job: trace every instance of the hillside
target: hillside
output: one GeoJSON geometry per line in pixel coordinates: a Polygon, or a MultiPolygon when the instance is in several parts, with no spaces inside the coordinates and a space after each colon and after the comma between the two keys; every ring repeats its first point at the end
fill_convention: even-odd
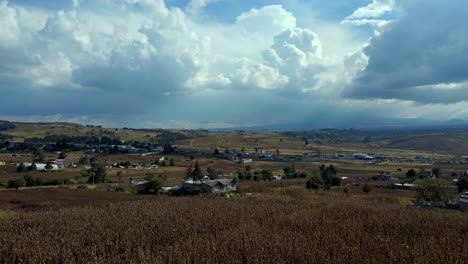
{"type": "Polygon", "coordinates": [[[405,149],[422,150],[455,155],[468,155],[468,134],[428,134],[426,135],[406,135],[400,136],[398,135],[381,138],[377,140],[378,144],[384,147],[405,149]]]}
{"type": "Polygon", "coordinates": [[[187,139],[203,133],[202,131],[173,130],[155,129],[143,129],[121,128],[104,128],[100,126],[83,125],[71,123],[58,122],[44,123],[30,123],[16,122],[0,121],[0,133],[5,137],[9,137],[9,141],[20,142],[35,140],[42,140],[56,136],[81,137],[108,137],[112,139],[117,139],[124,142],[133,141],[137,141],[149,143],[156,143],[163,139],[173,140],[187,139]]]}

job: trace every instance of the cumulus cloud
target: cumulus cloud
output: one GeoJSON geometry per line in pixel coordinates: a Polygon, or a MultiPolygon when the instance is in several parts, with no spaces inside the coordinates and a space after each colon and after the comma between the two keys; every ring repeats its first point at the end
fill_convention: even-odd
{"type": "Polygon", "coordinates": [[[457,23],[446,25],[455,18],[441,12],[434,16],[437,22],[428,21],[429,15],[417,10],[417,5],[408,3],[396,5],[391,1],[376,0],[345,18],[355,24],[375,24],[383,34],[373,36],[366,49],[358,50],[368,37],[354,38],[351,27],[335,21],[305,23],[280,4],[246,9],[231,20],[220,22],[199,16],[205,7],[216,0],[191,0],[184,6],[169,6],[173,1],[153,0],[117,0],[93,1],[71,0],[69,6],[52,10],[0,0],[0,91],[10,99],[0,104],[0,111],[5,116],[13,117],[42,116],[47,120],[80,120],[91,123],[92,118],[113,125],[119,122],[127,124],[162,124],[195,126],[200,124],[223,125],[282,122],[292,116],[307,119],[310,113],[333,107],[329,102],[342,105],[331,118],[338,120],[339,113],[349,112],[354,109],[361,114],[367,111],[364,103],[387,110],[379,104],[369,102],[368,98],[397,98],[395,105],[409,107],[403,100],[423,102],[452,102],[458,93],[467,89],[464,75],[466,47],[461,26],[457,23]],[[396,7],[402,12],[401,20],[382,26],[388,22],[380,17],[396,7]],[[420,27],[420,22],[425,20],[430,27],[420,27]],[[337,95],[344,88],[345,99],[337,95]],[[115,121],[114,115],[119,115],[123,121],[115,121]],[[435,100],[432,94],[440,94],[435,100]]]}
{"type": "Polygon", "coordinates": [[[423,104],[446,103],[453,103],[468,100],[468,76],[466,72],[468,65],[468,39],[466,32],[468,25],[464,10],[468,9],[468,4],[462,1],[447,2],[415,0],[416,1],[402,1],[398,6],[402,14],[400,18],[385,28],[380,35],[373,37],[368,46],[363,50],[368,59],[368,64],[365,69],[352,83],[345,91],[344,95],[353,98],[381,98],[407,100],[423,104]]]}

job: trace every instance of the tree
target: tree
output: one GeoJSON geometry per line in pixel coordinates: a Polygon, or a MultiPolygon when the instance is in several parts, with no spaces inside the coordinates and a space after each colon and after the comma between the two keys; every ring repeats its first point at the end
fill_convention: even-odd
{"type": "Polygon", "coordinates": [[[417,190],[418,194],[417,199],[420,202],[430,202],[443,203],[449,201],[447,192],[443,187],[436,185],[426,185],[428,186],[423,186],[418,188],[417,190]]]}
{"type": "Polygon", "coordinates": [[[88,156],[84,155],[86,156],[83,156],[80,158],[78,163],[80,163],[78,164],[85,166],[83,165],[87,165],[89,164],[89,160],[88,156]]]}
{"type": "Polygon", "coordinates": [[[259,171],[255,171],[253,176],[253,180],[256,181],[260,181],[261,177],[261,175],[259,171]]]}
{"type": "Polygon", "coordinates": [[[175,162],[174,159],[170,159],[170,164],[169,165],[170,167],[174,167],[175,166],[175,162]]]}
{"type": "Polygon", "coordinates": [[[441,173],[441,169],[437,167],[438,168],[433,168],[432,171],[433,175],[438,178],[440,177],[441,173]]]}
{"type": "Polygon", "coordinates": [[[306,184],[306,188],[309,189],[316,189],[314,190],[321,188],[321,187],[323,184],[322,180],[320,178],[316,177],[311,177],[311,178],[307,180],[306,184]]]}
{"type": "Polygon", "coordinates": [[[217,156],[221,154],[220,153],[217,147],[216,147],[213,154],[217,156]]]}
{"type": "Polygon", "coordinates": [[[245,176],[245,179],[249,181],[252,180],[253,176],[251,172],[249,171],[248,170],[245,176]]]}
{"type": "Polygon", "coordinates": [[[331,186],[338,186],[341,184],[341,180],[337,176],[336,178],[337,171],[335,167],[331,163],[328,167],[323,164],[319,166],[320,172],[321,177],[324,184],[325,189],[327,189],[327,190],[331,188],[331,186]]]}
{"type": "Polygon", "coordinates": [[[17,172],[19,173],[26,172],[27,170],[27,168],[24,163],[20,163],[16,169],[17,172]]]}
{"type": "Polygon", "coordinates": [[[92,184],[99,183],[104,183],[106,179],[107,171],[105,166],[101,164],[93,164],[91,168],[87,171],[88,177],[88,183],[94,183],[92,184]]]}
{"type": "Polygon", "coordinates": [[[191,174],[191,179],[192,177],[193,181],[202,180],[204,176],[203,172],[200,166],[199,165],[198,161],[196,161],[195,166],[191,174]]]}
{"type": "Polygon", "coordinates": [[[231,153],[230,152],[229,148],[227,147],[226,147],[224,152],[227,154],[231,153]]]}
{"type": "Polygon", "coordinates": [[[162,186],[161,187],[161,183],[159,179],[152,179],[154,180],[147,181],[145,184],[145,191],[142,193],[149,194],[158,194],[162,186]]]}
{"type": "Polygon", "coordinates": [[[29,166],[27,167],[27,171],[36,171],[37,169],[36,163],[34,162],[29,166]]]}
{"type": "Polygon", "coordinates": [[[332,186],[341,186],[342,179],[340,177],[334,176],[336,177],[332,177],[331,182],[332,186]]]}
{"type": "Polygon", "coordinates": [[[218,178],[218,173],[214,168],[210,167],[208,167],[207,170],[207,177],[208,175],[210,179],[213,180],[217,178],[218,178]]]}
{"type": "Polygon", "coordinates": [[[171,144],[168,143],[164,145],[163,150],[163,154],[169,154],[174,152],[174,149],[171,144]]]}
{"type": "Polygon", "coordinates": [[[276,154],[279,158],[280,154],[280,150],[278,148],[276,151],[276,154]]]}
{"type": "Polygon", "coordinates": [[[410,178],[414,178],[417,174],[416,170],[415,170],[413,168],[409,169],[406,173],[406,176],[410,178]]]}
{"type": "Polygon", "coordinates": [[[369,184],[365,183],[362,187],[362,191],[367,194],[372,190],[372,188],[369,184]]]}
{"type": "Polygon", "coordinates": [[[266,181],[269,180],[267,181],[271,181],[273,177],[273,174],[271,170],[265,170],[265,169],[261,171],[260,174],[262,175],[262,179],[266,181]]]}
{"type": "Polygon", "coordinates": [[[33,161],[39,162],[43,162],[46,158],[45,153],[43,148],[37,147],[33,150],[33,161]]]}
{"type": "Polygon", "coordinates": [[[66,152],[62,151],[62,153],[61,151],[58,157],[58,159],[65,159],[67,156],[66,152]]]}
{"type": "Polygon", "coordinates": [[[242,171],[238,171],[237,174],[237,178],[240,180],[244,180],[245,178],[245,176],[243,172],[242,171]]]}
{"type": "Polygon", "coordinates": [[[185,178],[188,179],[189,179],[193,176],[192,175],[193,166],[191,162],[189,165],[189,167],[187,167],[185,174],[185,178]]]}
{"type": "Polygon", "coordinates": [[[249,165],[248,164],[245,168],[246,171],[249,172],[251,171],[251,166],[249,165]]]}
{"type": "Polygon", "coordinates": [[[461,193],[465,191],[468,191],[468,178],[466,177],[462,177],[464,178],[459,179],[457,183],[458,194],[459,193],[461,193]]]}
{"type": "Polygon", "coordinates": [[[43,185],[43,181],[39,178],[37,177],[35,178],[31,176],[25,176],[24,179],[25,184],[27,187],[34,186],[39,186],[43,185]]]}

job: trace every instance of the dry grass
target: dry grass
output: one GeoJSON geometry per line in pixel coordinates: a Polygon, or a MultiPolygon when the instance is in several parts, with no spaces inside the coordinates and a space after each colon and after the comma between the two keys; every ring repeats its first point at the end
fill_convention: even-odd
{"type": "Polygon", "coordinates": [[[20,214],[0,220],[0,259],[5,263],[221,263],[463,263],[468,257],[466,242],[468,238],[468,218],[464,214],[453,211],[419,209],[403,207],[398,204],[398,200],[390,196],[358,195],[349,196],[339,193],[314,194],[295,188],[288,188],[284,195],[267,194],[248,199],[227,199],[216,197],[190,197],[184,198],[162,197],[149,201],[116,202],[111,204],[95,204],[91,206],[20,214]]]}

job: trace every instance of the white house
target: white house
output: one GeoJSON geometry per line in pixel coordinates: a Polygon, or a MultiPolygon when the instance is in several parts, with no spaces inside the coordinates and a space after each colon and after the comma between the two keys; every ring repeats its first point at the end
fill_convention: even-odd
{"type": "Polygon", "coordinates": [[[251,163],[254,161],[250,158],[245,158],[241,160],[241,163],[246,164],[247,163],[251,163]]]}

